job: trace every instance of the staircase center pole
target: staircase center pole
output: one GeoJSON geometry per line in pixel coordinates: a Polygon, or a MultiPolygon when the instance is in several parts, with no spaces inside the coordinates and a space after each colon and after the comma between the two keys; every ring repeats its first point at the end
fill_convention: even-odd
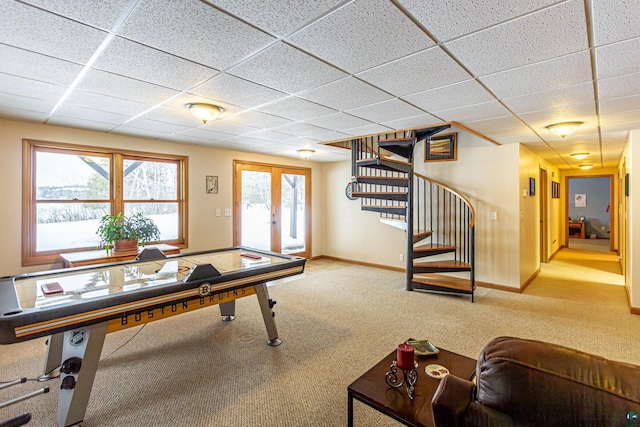
{"type": "Polygon", "coordinates": [[[406,243],[406,290],[411,291],[413,290],[413,245],[413,228],[414,230],[413,222],[414,212],[413,207],[414,197],[413,186],[414,188],[413,166],[408,174],[407,203],[406,210],[407,208],[406,217],[407,236],[406,243]]]}

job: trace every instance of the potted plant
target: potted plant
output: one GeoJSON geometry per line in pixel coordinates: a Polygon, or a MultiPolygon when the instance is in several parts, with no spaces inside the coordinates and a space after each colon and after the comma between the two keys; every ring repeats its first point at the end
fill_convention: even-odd
{"type": "Polygon", "coordinates": [[[102,217],[96,234],[100,237],[99,247],[109,251],[111,248],[114,253],[138,252],[138,245],[143,246],[147,243],[154,241],[159,241],[160,235],[160,231],[152,219],[143,216],[141,212],[131,216],[124,216],[121,212],[116,215],[106,215],[102,217]]]}

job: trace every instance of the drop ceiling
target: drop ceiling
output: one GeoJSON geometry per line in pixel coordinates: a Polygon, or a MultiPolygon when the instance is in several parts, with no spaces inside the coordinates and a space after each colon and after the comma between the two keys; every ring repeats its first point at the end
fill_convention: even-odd
{"type": "Polygon", "coordinates": [[[628,130],[640,129],[640,5],[639,0],[485,0],[481,1],[457,0],[93,0],[0,0],[0,118],[70,127],[168,141],[293,157],[301,147],[317,150],[313,160],[324,162],[350,159],[347,150],[325,145],[321,142],[392,130],[455,121],[501,144],[521,143],[561,169],[577,168],[579,163],[593,163],[595,167],[614,167],[619,160],[628,130]],[[226,109],[218,120],[204,124],[193,117],[183,105],[195,102],[213,103],[226,109]],[[564,139],[547,132],[546,125],[563,121],[584,121],[578,132],[564,139]],[[590,152],[589,158],[578,162],[569,156],[575,152],[590,152]]]}

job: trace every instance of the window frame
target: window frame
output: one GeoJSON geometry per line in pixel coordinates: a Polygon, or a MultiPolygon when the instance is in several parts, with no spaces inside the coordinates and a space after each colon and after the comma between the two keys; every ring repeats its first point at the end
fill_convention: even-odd
{"type": "MultiPolygon", "coordinates": [[[[95,247],[74,248],[44,251],[37,251],[36,245],[37,221],[37,207],[39,202],[36,198],[36,173],[35,161],[37,152],[52,152],[90,156],[110,157],[110,167],[109,198],[97,201],[110,205],[111,214],[115,215],[119,212],[124,212],[124,184],[123,167],[124,161],[133,159],[152,162],[160,162],[175,163],[177,167],[177,200],[153,200],[153,202],[163,202],[178,203],[178,239],[162,241],[164,243],[183,248],[187,247],[188,213],[188,157],[179,155],[155,153],[55,142],[27,139],[23,139],[23,178],[22,187],[23,191],[22,222],[22,266],[31,266],[61,262],[59,253],[65,253],[95,250],[95,247]]],[[[70,203],[64,199],[63,203],[70,203]]]]}

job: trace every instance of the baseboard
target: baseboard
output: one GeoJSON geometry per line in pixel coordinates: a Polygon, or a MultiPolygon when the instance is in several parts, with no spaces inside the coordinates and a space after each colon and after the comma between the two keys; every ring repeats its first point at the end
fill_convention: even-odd
{"type": "Polygon", "coordinates": [[[631,314],[640,315],[640,308],[636,307],[631,307],[631,311],[630,309],[631,314]]]}
{"type": "Polygon", "coordinates": [[[523,292],[526,288],[537,276],[540,272],[541,270],[539,267],[520,287],[520,292],[523,292]]]}
{"type": "Polygon", "coordinates": [[[404,268],[394,267],[390,266],[371,263],[351,260],[349,259],[345,259],[337,257],[323,255],[313,259],[326,259],[353,264],[377,268],[400,272],[404,272],[407,270],[404,268]]]}

